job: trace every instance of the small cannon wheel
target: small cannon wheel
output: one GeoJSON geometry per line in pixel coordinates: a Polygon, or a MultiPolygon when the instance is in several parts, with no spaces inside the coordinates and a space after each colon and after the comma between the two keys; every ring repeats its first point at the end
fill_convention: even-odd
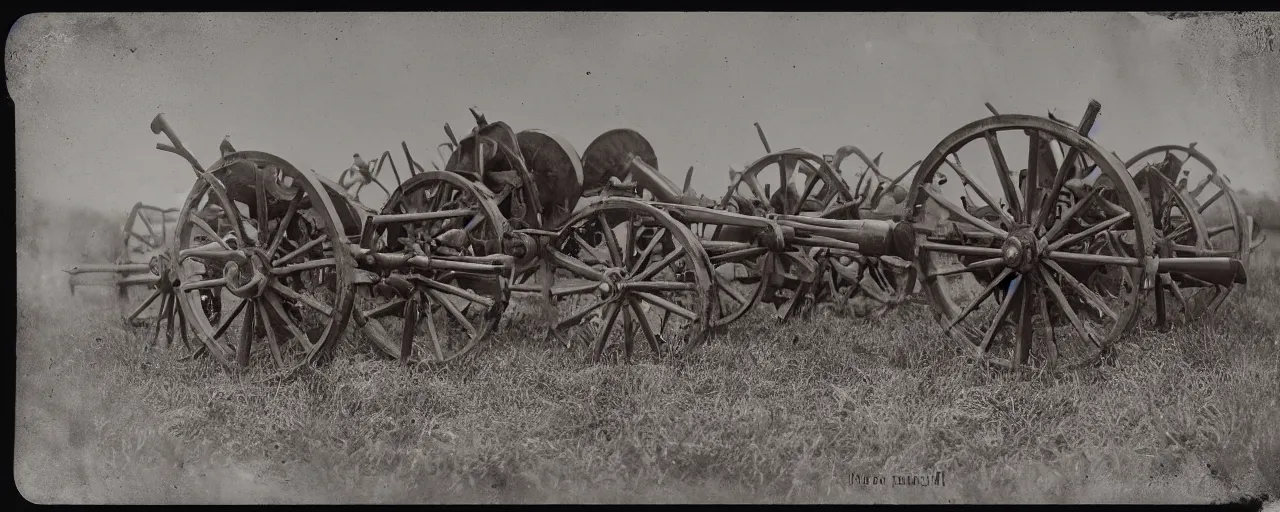
{"type": "Polygon", "coordinates": [[[911,187],[908,218],[918,232],[917,259],[926,295],[945,332],[974,350],[978,358],[1004,365],[1040,364],[1073,366],[1096,358],[1130,328],[1140,313],[1146,293],[1141,287],[1155,277],[1153,220],[1144,212],[1142,197],[1125,167],[1115,156],[1060,122],[1027,115],[997,115],[968,124],[946,137],[925,158],[911,187]],[[944,197],[943,188],[933,182],[944,161],[975,141],[983,141],[975,151],[985,156],[1003,193],[996,197],[970,176],[965,179],[1001,220],[995,224],[974,216],[944,197]],[[1100,185],[1089,189],[1067,179],[1096,168],[1100,185]],[[1028,162],[1020,180],[1011,172],[1006,153],[1014,151],[1028,162]],[[1051,156],[1051,140],[1069,149],[1060,164],[1051,156]],[[1104,239],[1121,245],[1113,254],[1098,254],[1104,239]],[[1112,280],[1116,294],[1098,293],[1104,277],[1112,280]],[[1026,141],[1014,145],[1008,140],[1023,135],[1026,141]]]}
{"type": "MultiPolygon", "coordinates": [[[[473,353],[495,330],[507,303],[508,293],[499,276],[452,270],[383,267],[375,263],[357,261],[366,277],[356,301],[353,317],[371,343],[379,352],[407,363],[449,363],[473,353]]],[[[371,225],[362,232],[361,248],[383,254],[416,254],[436,258],[478,257],[499,253],[502,237],[510,228],[487,190],[457,173],[430,171],[412,177],[394,191],[382,211],[382,216],[433,212],[439,215],[426,219],[371,225]]]]}
{"type": "MultiPolygon", "coordinates": [[[[770,153],[748,164],[732,185],[735,189],[732,197],[735,207],[740,213],[759,216],[774,214],[827,216],[834,213],[837,205],[854,203],[853,193],[831,165],[821,156],[803,149],[796,148],[770,153]],[[795,178],[797,172],[805,176],[803,189],[796,187],[795,178]]],[[[750,276],[760,281],[755,294],[757,300],[773,304],[782,319],[787,319],[811,305],[811,297],[816,291],[820,294],[827,277],[826,261],[803,250],[794,250],[781,254],[760,255],[753,266],[761,271],[750,276]]],[[[727,226],[714,231],[713,239],[722,237],[727,226]]]]}
{"type": "MultiPolygon", "coordinates": [[[[1252,251],[1253,240],[1247,216],[1229,179],[1217,169],[1215,163],[1193,146],[1169,145],[1156,146],[1143,151],[1130,158],[1126,164],[1131,173],[1137,173],[1151,164],[1159,165],[1169,171],[1164,175],[1171,182],[1177,180],[1175,188],[1189,197],[1197,212],[1202,217],[1208,240],[1208,246],[1201,256],[1228,256],[1238,259],[1247,267],[1252,251]],[[1183,174],[1182,178],[1176,177],[1179,172],[1183,174]]],[[[1221,305],[1235,287],[1212,286],[1214,292],[1205,304],[1196,303],[1193,314],[1198,316],[1221,305]]],[[[1212,287],[1206,283],[1198,283],[1202,289],[1212,287]]],[[[1174,232],[1187,228],[1180,225],[1174,232]]]]}
{"type": "Polygon", "coordinates": [[[1185,178],[1176,180],[1176,188],[1185,192],[1195,204],[1200,214],[1204,216],[1211,243],[1212,256],[1230,256],[1240,260],[1247,266],[1250,254],[1250,233],[1246,226],[1246,216],[1237,194],[1224,174],[1220,173],[1215,164],[1201,152],[1193,147],[1174,145],[1163,145],[1154,147],[1141,152],[1128,160],[1125,166],[1132,172],[1136,172],[1152,162],[1152,157],[1160,157],[1175,166],[1186,174],[1185,178]],[[1190,186],[1191,170],[1188,164],[1193,162],[1199,164],[1203,175],[1199,177],[1195,186],[1190,186]]]}
{"type": "Polygon", "coordinates": [[[230,369],[273,363],[285,371],[326,360],[340,341],[349,318],[354,299],[353,259],[330,195],[318,178],[273,155],[248,150],[226,154],[195,184],[180,213],[176,242],[171,250],[179,282],[178,303],[206,352],[230,369]]]}
{"type": "Polygon", "coordinates": [[[138,202],[132,207],[123,226],[121,242],[118,246],[115,264],[120,265],[142,264],[149,265],[146,273],[123,273],[121,283],[117,288],[117,297],[125,323],[134,326],[146,325],[152,321],[160,322],[168,320],[173,314],[166,292],[158,281],[163,274],[162,256],[166,255],[178,213],[178,209],[163,209],[138,202]]]}
{"type": "Polygon", "coordinates": [[[575,213],[546,245],[544,257],[554,271],[574,275],[572,279],[555,279],[551,292],[558,302],[553,332],[572,340],[582,337],[590,339],[592,360],[599,361],[608,346],[620,346],[629,361],[637,337],[641,337],[655,355],[664,354],[679,345],[686,354],[702,343],[709,334],[713,317],[713,302],[706,299],[713,287],[708,257],[694,234],[664,211],[644,201],[628,198],[608,198],[589,205],[575,213]],[[589,241],[594,232],[603,238],[603,248],[589,241]],[[622,338],[621,343],[610,343],[614,333],[622,338]],[[614,227],[608,219],[627,219],[614,227]]]}
{"type": "MultiPolygon", "coordinates": [[[[1133,176],[1140,193],[1145,199],[1145,211],[1152,217],[1155,236],[1155,250],[1159,257],[1200,257],[1213,255],[1212,241],[1198,206],[1185,189],[1179,188],[1155,167],[1140,168],[1133,176]]],[[[1201,317],[1221,295],[1229,292],[1229,288],[1205,282],[1183,273],[1161,273],[1147,305],[1153,311],[1156,327],[1163,328],[1168,325],[1167,303],[1172,302],[1179,306],[1186,320],[1201,317]]]]}
{"type": "MultiPolygon", "coordinates": [[[[687,223],[686,227],[704,241],[704,250],[710,255],[712,267],[711,278],[717,282],[716,290],[718,306],[714,308],[713,328],[722,327],[738,319],[758,303],[765,285],[760,275],[773,265],[767,250],[757,247],[743,247],[743,243],[754,241],[754,231],[731,226],[696,223],[687,223]]],[[[598,136],[588,147],[583,157],[585,190],[595,191],[606,185],[610,178],[624,179],[630,171],[633,160],[636,156],[650,167],[657,169],[658,162],[652,146],[639,132],[628,129],[614,129],[598,136]]],[[[617,215],[611,214],[605,218],[614,229],[628,221],[629,213],[617,215]]],[[[652,195],[653,191],[644,189],[643,184],[637,183],[638,192],[652,195]]],[[[592,241],[600,248],[602,241],[592,241]]],[[[597,195],[591,201],[599,200],[597,195]]]]}

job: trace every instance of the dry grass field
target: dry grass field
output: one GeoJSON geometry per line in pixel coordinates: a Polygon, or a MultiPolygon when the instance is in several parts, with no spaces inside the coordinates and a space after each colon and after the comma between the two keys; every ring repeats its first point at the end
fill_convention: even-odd
{"type": "Polygon", "coordinates": [[[590,364],[582,352],[543,344],[536,325],[508,318],[488,349],[464,364],[438,371],[404,369],[355,342],[344,345],[332,365],[282,381],[263,381],[264,374],[230,375],[208,360],[177,362],[166,351],[142,351],[143,331],[124,328],[103,293],[67,294],[62,265],[99,255],[119,220],[46,210],[44,225],[19,225],[15,480],[26,499],[43,503],[799,502],[904,503],[1219,502],[1280,493],[1280,232],[1252,258],[1248,292],[1238,290],[1217,314],[1166,333],[1137,331],[1098,366],[1070,372],[1017,375],[976,366],[945,338],[922,305],[910,305],[873,322],[823,313],[813,321],[779,324],[761,307],[691,357],[675,363],[590,364]],[[927,486],[900,476],[926,476],[927,486]]]}

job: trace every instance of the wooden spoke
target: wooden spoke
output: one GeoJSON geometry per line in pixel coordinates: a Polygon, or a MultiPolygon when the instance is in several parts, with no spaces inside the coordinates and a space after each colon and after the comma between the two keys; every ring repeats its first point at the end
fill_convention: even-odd
{"type": "Polygon", "coordinates": [[[309,353],[314,350],[315,346],[308,337],[293,321],[289,316],[286,311],[278,296],[274,295],[267,295],[267,301],[285,327],[290,333],[305,349],[309,353]]]}
{"type": "Polygon", "coordinates": [[[989,349],[989,347],[999,329],[1006,319],[1014,303],[1019,301],[1014,299],[1020,298],[1021,288],[1025,275],[1018,275],[1011,284],[1010,297],[1002,302],[990,326],[985,332],[984,336],[977,350],[980,357],[985,355],[989,349]]]}
{"type": "Polygon", "coordinates": [[[985,300],[992,295],[995,290],[1007,278],[1013,273],[1012,269],[1006,268],[991,281],[987,285],[984,290],[945,326],[944,331],[949,332],[974,310],[985,300]]]}
{"type": "Polygon", "coordinates": [[[612,326],[616,319],[620,311],[620,305],[616,302],[609,302],[606,310],[603,316],[604,321],[598,334],[594,344],[593,355],[593,361],[599,361],[608,339],[612,326]]]}
{"type": "MultiPolygon", "coordinates": [[[[944,158],[944,162],[957,173],[961,179],[964,186],[971,186],[981,199],[996,212],[997,212],[1007,225],[1012,226],[1016,224],[1013,218],[992,197],[974,178],[965,171],[963,167],[944,158]]],[[[999,151],[998,146],[992,151],[999,151]]],[[[1001,155],[1001,163],[1003,163],[1003,158],[1001,155]]]]}
{"type": "Polygon", "coordinates": [[[194,216],[189,217],[190,223],[206,234],[213,242],[217,244],[223,249],[229,251],[233,250],[216,232],[216,231],[203,220],[193,215],[194,216]]]}
{"type": "Polygon", "coordinates": [[[1043,253],[1043,259],[1051,260],[1063,263],[1068,263],[1085,264],[1099,266],[1141,267],[1142,261],[1137,258],[1086,254],[1057,251],[1043,253]]]}
{"type": "Polygon", "coordinates": [[[272,266],[279,266],[292,260],[328,240],[328,236],[323,234],[320,236],[307,242],[288,254],[272,262],[272,266]]]}
{"type": "Polygon", "coordinates": [[[958,268],[929,272],[928,277],[932,278],[971,272],[982,269],[998,267],[1004,265],[1004,259],[1000,257],[981,260],[958,268]]]}
{"type": "Polygon", "coordinates": [[[649,259],[653,251],[669,234],[666,228],[660,228],[632,264],[628,266],[629,274],[634,274],[638,271],[640,266],[645,264],[649,259]]]}
{"type": "Polygon", "coordinates": [[[1095,224],[1080,232],[1053,241],[1046,247],[1045,251],[1055,251],[1065,247],[1069,247],[1073,244],[1111,227],[1132,217],[1132,213],[1126,212],[1120,215],[1095,224]]]}
{"type": "Polygon", "coordinates": [[[639,274],[632,276],[628,281],[634,282],[647,280],[655,275],[685,254],[685,250],[683,246],[676,246],[673,250],[660,260],[643,271],[639,274]]]}
{"type": "Polygon", "coordinates": [[[570,236],[578,243],[580,248],[589,252],[594,259],[602,264],[610,261],[611,259],[607,253],[604,257],[599,253],[599,249],[591,244],[580,235],[577,231],[573,231],[570,236]]]}
{"type": "Polygon", "coordinates": [[[126,317],[126,323],[130,323],[140,315],[158,298],[162,295],[162,290],[156,289],[150,296],[126,317]]]}
{"type": "Polygon", "coordinates": [[[1062,216],[1057,221],[1046,234],[1042,238],[1043,241],[1048,242],[1056,240],[1072,219],[1090,203],[1094,199],[1099,195],[1102,190],[1101,188],[1094,188],[1084,197],[1079,200],[1062,216]]]}
{"type": "MultiPolygon", "coordinates": [[[[256,208],[257,226],[256,241],[258,247],[264,247],[268,245],[269,236],[268,229],[267,179],[274,179],[274,177],[269,178],[266,171],[259,170],[257,173],[257,182],[255,204],[256,208]]],[[[251,314],[256,311],[250,311],[251,314]]]]}
{"type": "Polygon", "coordinates": [[[921,190],[940,205],[954,215],[973,225],[990,233],[1000,240],[1005,240],[1008,236],[1007,232],[993,226],[987,222],[970,214],[962,208],[953,204],[942,197],[939,193],[935,192],[928,187],[923,187],[921,190]]]}
{"type": "Polygon", "coordinates": [[[1202,214],[1208,209],[1211,204],[1215,202],[1225,194],[1225,190],[1220,188],[1210,199],[1201,204],[1198,209],[1198,213],[1202,214]]]}
{"type": "Polygon", "coordinates": [[[1019,294],[1021,298],[1019,314],[1018,339],[1013,366],[1016,368],[1028,362],[1034,335],[1034,312],[1035,280],[1028,274],[1020,285],[1019,294]]]}
{"type": "Polygon", "coordinates": [[[1044,320],[1048,337],[1047,351],[1046,358],[1051,365],[1057,362],[1059,351],[1057,344],[1056,333],[1049,312],[1047,305],[1047,298],[1042,285],[1041,293],[1037,294],[1038,302],[1037,300],[1039,313],[1044,320]]]}
{"type": "Polygon", "coordinates": [[[450,294],[464,299],[470,302],[480,304],[487,308],[491,307],[496,303],[493,299],[480,295],[465,289],[428,278],[422,278],[417,281],[429,288],[450,294]]]}
{"type": "Polygon", "coordinates": [[[551,247],[547,247],[547,251],[548,255],[557,265],[582,277],[599,282],[603,282],[607,280],[603,273],[596,270],[580,260],[551,247]]]}
{"type": "Polygon", "coordinates": [[[1035,197],[1035,193],[1038,187],[1040,133],[1035,130],[1029,130],[1028,165],[1024,183],[1022,184],[1024,193],[1023,202],[1024,208],[1023,222],[1027,224],[1031,223],[1036,213],[1037,204],[1035,197]]]}
{"type": "Polygon", "coordinates": [[[255,304],[257,315],[264,327],[270,352],[278,368],[284,368],[285,364],[283,360],[282,351],[273,326],[270,323],[266,308],[266,304],[262,301],[256,301],[255,304]]]}
{"type": "Polygon", "coordinates": [[[691,311],[667,300],[659,296],[644,292],[637,292],[635,295],[642,300],[670,312],[683,317],[690,321],[697,321],[697,315],[691,311]]]}
{"type": "Polygon", "coordinates": [[[995,248],[970,246],[956,245],[934,242],[920,242],[918,248],[922,251],[939,252],[944,253],[991,258],[1003,258],[1002,250],[995,248]]]}
{"type": "Polygon", "coordinates": [[[375,319],[394,314],[401,309],[406,301],[405,299],[395,299],[395,300],[380,304],[372,309],[361,313],[366,319],[375,319]]]}
{"type": "Polygon", "coordinates": [[[298,193],[289,203],[288,208],[282,219],[277,225],[275,232],[272,235],[267,251],[269,257],[274,256],[279,249],[282,241],[289,225],[301,204],[303,195],[298,193]]]}
{"type": "MultiPolygon", "coordinates": [[[[748,303],[747,299],[741,296],[733,287],[732,283],[719,273],[713,271],[712,274],[719,284],[720,290],[740,305],[744,305],[748,303]]],[[[694,283],[680,283],[683,284],[688,284],[692,285],[694,283]]],[[[686,288],[691,290],[694,288],[686,288]]]]}
{"type": "Polygon", "coordinates": [[[697,287],[696,283],[688,282],[656,281],[633,281],[623,283],[624,290],[633,291],[656,292],[686,291],[695,291],[697,287]]]}
{"type": "Polygon", "coordinates": [[[582,309],[566,318],[562,319],[556,324],[555,329],[559,330],[569,326],[578,325],[584,317],[608,303],[602,300],[582,309]]]}
{"type": "MultiPolygon", "coordinates": [[[[1115,321],[1119,321],[1119,316],[1108,306],[1103,299],[1060,266],[1058,263],[1052,260],[1044,260],[1044,264],[1053,271],[1079,294],[1093,307],[1103,314],[1115,321]]],[[[1046,279],[1050,276],[1046,275],[1046,279]]]]}
{"type": "Polygon", "coordinates": [[[635,297],[629,296],[626,298],[628,307],[629,307],[633,315],[638,321],[640,329],[651,349],[656,356],[660,353],[660,349],[658,340],[651,326],[638,301],[635,297]]]}
{"type": "Polygon", "coordinates": [[[245,309],[244,319],[242,326],[241,336],[237,347],[236,354],[237,364],[242,368],[247,367],[254,334],[254,324],[256,309],[257,306],[245,309]]]}
{"type": "Polygon", "coordinates": [[[222,319],[222,321],[211,338],[215,340],[221,337],[231,325],[235,319],[245,308],[249,301],[241,301],[232,311],[229,315],[222,319]]]}
{"type": "Polygon", "coordinates": [[[299,293],[275,280],[271,280],[268,286],[276,293],[290,300],[304,304],[319,312],[327,317],[332,317],[333,313],[332,308],[307,295],[299,293]]]}
{"type": "Polygon", "coordinates": [[[1088,331],[1067,300],[1063,292],[1056,282],[1049,276],[1044,274],[1043,270],[1037,270],[1044,282],[1046,288],[1048,288],[1060,308],[1075,329],[1082,337],[1090,342],[1097,347],[1101,346],[1089,330],[1088,331]]]}
{"type": "Polygon", "coordinates": [[[625,266],[625,262],[619,242],[614,231],[610,227],[603,214],[598,214],[596,219],[601,228],[601,233],[606,243],[611,258],[612,266],[625,266]]]}
{"type": "Polygon", "coordinates": [[[335,266],[335,260],[332,258],[323,258],[302,263],[272,268],[270,273],[275,276],[282,276],[305,271],[312,270],[321,269],[335,266]]]}
{"type": "Polygon", "coordinates": [[[1073,166],[1080,155],[1080,151],[1076,146],[1072,145],[1068,150],[1067,155],[1061,163],[1054,177],[1054,180],[1045,197],[1046,202],[1045,207],[1041,209],[1038,219],[1034,225],[1037,227],[1045,225],[1048,221],[1050,215],[1055,209],[1051,206],[1056,203],[1058,196],[1071,173],[1073,166]]]}

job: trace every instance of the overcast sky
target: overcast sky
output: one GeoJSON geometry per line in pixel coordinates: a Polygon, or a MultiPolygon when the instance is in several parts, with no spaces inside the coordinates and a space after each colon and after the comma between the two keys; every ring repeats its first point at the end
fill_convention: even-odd
{"type": "Polygon", "coordinates": [[[991,102],[1003,111],[1039,114],[1051,109],[1076,121],[1090,97],[1104,104],[1095,139],[1125,157],[1151,145],[1197,142],[1239,186],[1280,190],[1276,151],[1249,122],[1233,78],[1222,70],[1233,43],[1208,44],[1185,35],[1183,22],[1130,14],[1011,14],[552,13],[176,14],[141,15],[31,14],[12,28],[5,48],[9,88],[16,104],[19,192],[30,198],[119,210],[141,201],[173,207],[192,185],[193,174],[177,156],[155,150],[149,120],[162,111],[204,165],[214,162],[224,134],[237,148],[266,151],[335,179],[356,151],[368,157],[389,149],[402,165],[402,139],[421,161],[433,156],[447,121],[462,135],[475,125],[466,108],[472,106],[518,130],[536,128],[559,132],[581,152],[597,134],[619,126],[637,129],[655,145],[661,169],[679,183],[689,165],[695,167],[694,187],[717,197],[727,184],[727,170],[764,154],[752,123],[761,122],[774,148],[803,147],[821,154],[854,143],[872,155],[884,151],[883,166],[894,175],[923,156],[950,131],[988,114],[982,102],[991,102]]]}

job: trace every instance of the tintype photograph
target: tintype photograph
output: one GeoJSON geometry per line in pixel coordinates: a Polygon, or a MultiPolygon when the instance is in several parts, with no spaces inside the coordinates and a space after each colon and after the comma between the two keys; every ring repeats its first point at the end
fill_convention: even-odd
{"type": "Polygon", "coordinates": [[[650,503],[1233,503],[1274,510],[1280,497],[1280,75],[1279,14],[1251,12],[313,12],[29,13],[10,27],[4,68],[15,117],[17,269],[14,485],[29,502],[53,504],[650,503]]]}

